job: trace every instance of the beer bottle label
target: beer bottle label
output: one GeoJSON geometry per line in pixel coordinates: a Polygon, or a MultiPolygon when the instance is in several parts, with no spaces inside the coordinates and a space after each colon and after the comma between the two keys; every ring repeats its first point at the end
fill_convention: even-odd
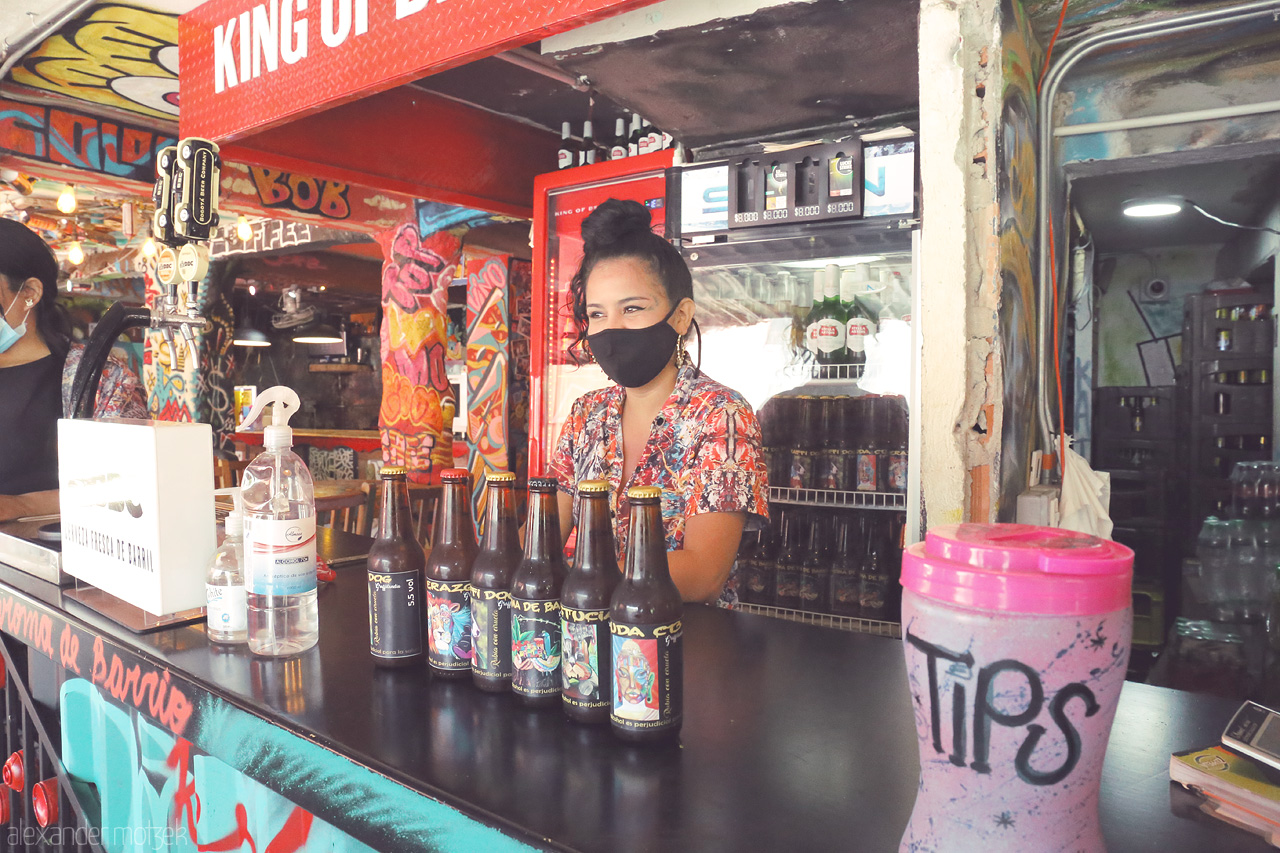
{"type": "Polygon", "coordinates": [[[798,596],[802,604],[807,608],[815,608],[821,600],[823,589],[827,580],[819,570],[806,568],[801,573],[798,596]]]}
{"type": "Polygon", "coordinates": [[[869,321],[862,317],[854,317],[847,322],[846,345],[850,351],[860,353],[865,350],[865,343],[871,332],[869,321]]]}
{"type": "Polygon", "coordinates": [[[891,452],[888,457],[886,483],[888,491],[905,492],[907,487],[907,454],[900,452],[891,452]]]}
{"type": "Polygon", "coordinates": [[[470,669],[473,653],[469,583],[465,581],[445,581],[427,580],[429,630],[428,659],[431,666],[438,669],[450,671],[466,671],[470,669]]]}
{"type": "Polygon", "coordinates": [[[860,611],[860,585],[858,573],[850,571],[842,570],[832,572],[831,587],[831,604],[834,611],[839,615],[857,615],[860,611]]]}
{"type": "Polygon", "coordinates": [[[247,594],[244,586],[226,586],[206,584],[207,612],[207,620],[210,630],[220,632],[224,634],[247,630],[247,594]]]}
{"type": "Polygon", "coordinates": [[[595,709],[610,707],[609,698],[602,688],[608,681],[610,655],[609,610],[581,610],[573,608],[561,608],[561,623],[563,648],[561,665],[563,702],[576,708],[595,709]]]}
{"type": "Polygon", "coordinates": [[[503,590],[479,589],[471,588],[472,625],[474,653],[471,663],[473,672],[496,678],[512,678],[511,605],[510,592],[503,590]]]}
{"type": "Polygon", "coordinates": [[[859,491],[878,491],[879,478],[878,473],[879,465],[876,452],[871,450],[859,450],[857,454],[856,471],[857,478],[855,488],[859,491]]]}
{"type": "Polygon", "coordinates": [[[832,317],[826,317],[818,320],[816,331],[816,348],[818,352],[829,354],[845,347],[846,331],[845,325],[832,317]]]}
{"type": "Polygon", "coordinates": [[[517,693],[534,697],[558,694],[561,689],[560,669],[561,661],[560,604],[558,600],[528,600],[511,598],[511,651],[513,671],[513,688],[517,693]]]}
{"type": "Polygon", "coordinates": [[[611,622],[613,671],[611,722],[615,727],[637,731],[673,728],[681,723],[683,693],[682,622],[654,625],[622,625],[611,622]]]}
{"type": "Polygon", "coordinates": [[[797,607],[800,599],[801,571],[796,566],[779,566],[776,575],[776,596],[777,606],[791,608],[797,607]]]}
{"type": "Polygon", "coordinates": [[[816,479],[817,483],[816,488],[830,490],[845,490],[844,473],[840,451],[834,450],[825,452],[820,455],[816,479]]]}
{"type": "Polygon", "coordinates": [[[419,573],[414,571],[389,573],[368,572],[368,591],[370,614],[370,650],[374,656],[391,659],[415,656],[422,653],[420,605],[419,573]]]}

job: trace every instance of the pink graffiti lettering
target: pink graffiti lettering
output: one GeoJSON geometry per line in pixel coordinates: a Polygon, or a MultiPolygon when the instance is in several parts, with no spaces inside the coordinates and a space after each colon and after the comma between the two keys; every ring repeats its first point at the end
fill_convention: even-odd
{"type": "Polygon", "coordinates": [[[77,675],[81,675],[78,658],[80,643],[78,635],[71,630],[70,625],[64,625],[59,641],[60,661],[63,668],[73,671],[77,675]]]}
{"type": "Polygon", "coordinates": [[[144,710],[160,723],[176,734],[182,734],[194,708],[182,692],[170,683],[170,673],[166,670],[158,677],[154,671],[143,674],[140,666],[136,664],[126,669],[125,665],[117,655],[113,653],[109,662],[105,660],[101,638],[96,638],[94,648],[94,662],[91,680],[120,702],[131,704],[139,710],[144,710]]]}

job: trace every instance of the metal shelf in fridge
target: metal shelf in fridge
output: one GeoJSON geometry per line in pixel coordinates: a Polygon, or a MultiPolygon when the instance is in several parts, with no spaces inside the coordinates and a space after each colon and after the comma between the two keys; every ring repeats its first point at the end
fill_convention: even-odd
{"type": "Polygon", "coordinates": [[[841,491],[779,487],[769,487],[769,498],[771,502],[804,505],[861,509],[890,510],[904,510],[906,506],[906,494],[897,492],[841,491]]]}

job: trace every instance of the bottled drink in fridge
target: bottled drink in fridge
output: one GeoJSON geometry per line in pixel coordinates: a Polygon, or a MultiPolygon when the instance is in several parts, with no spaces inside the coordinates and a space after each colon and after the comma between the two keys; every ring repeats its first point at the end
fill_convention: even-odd
{"type": "Polygon", "coordinates": [[[860,568],[859,587],[859,602],[862,618],[877,620],[889,619],[888,606],[889,585],[891,581],[885,556],[885,545],[882,534],[876,523],[872,522],[867,530],[866,548],[860,568]]]}
{"type": "Polygon", "coordinates": [[[562,125],[560,146],[558,150],[557,161],[558,170],[576,166],[577,154],[576,148],[571,137],[571,123],[565,120],[562,125]]]}
{"type": "Polygon", "coordinates": [[[588,120],[584,122],[582,143],[578,153],[577,165],[584,165],[593,164],[596,157],[595,142],[592,121],[588,120]]]}
{"type": "Polygon", "coordinates": [[[800,587],[803,568],[804,552],[801,533],[803,517],[798,511],[792,511],[783,517],[781,528],[781,545],[777,560],[774,603],[781,608],[798,609],[800,602],[800,587]]]}
{"type": "Polygon", "coordinates": [[[613,594],[622,577],[617,562],[608,498],[609,484],[602,480],[585,480],[578,484],[579,507],[577,543],[572,566],[561,589],[562,673],[562,706],[567,717],[581,723],[607,723],[611,708],[612,663],[609,612],[613,594]]]}
{"type": "Polygon", "coordinates": [[[229,494],[233,500],[233,509],[224,522],[225,538],[210,559],[206,575],[207,611],[207,635],[211,641],[226,644],[236,644],[247,642],[247,608],[244,571],[243,516],[239,489],[217,490],[216,494],[229,494]]]}
{"type": "Polygon", "coordinates": [[[826,612],[827,608],[831,569],[825,543],[826,518],[816,515],[811,520],[804,557],[802,561],[799,594],[801,610],[815,613],[826,612]]]}
{"type": "Polygon", "coordinates": [[[839,522],[836,548],[831,567],[829,599],[830,611],[837,616],[856,617],[861,616],[860,601],[860,560],[858,550],[859,543],[865,539],[865,519],[859,518],[856,525],[853,517],[845,517],[839,522]]]}
{"type": "Polygon", "coordinates": [[[794,489],[811,489],[815,487],[815,474],[821,439],[821,405],[820,398],[809,395],[802,395],[793,400],[796,427],[791,439],[792,443],[789,474],[787,486],[794,489]]]}
{"type": "Polygon", "coordinates": [[[287,421],[301,403],[294,390],[277,385],[259,395],[247,418],[256,418],[267,404],[272,405],[272,424],[264,428],[264,451],[244,470],[241,487],[245,518],[245,562],[248,646],[252,653],[267,656],[289,656],[309,649],[318,641],[318,624],[316,558],[316,528],[313,479],[307,467],[291,449],[292,433],[287,421]]]}
{"type": "Polygon", "coordinates": [[[566,574],[560,528],[557,493],[557,481],[553,478],[532,478],[529,482],[529,502],[523,557],[511,585],[511,624],[512,689],[519,700],[528,705],[559,705],[561,701],[561,587],[566,574]]]}
{"type": "Polygon", "coordinates": [[[426,567],[428,602],[427,624],[428,636],[428,661],[433,673],[438,676],[460,678],[470,674],[473,652],[473,639],[470,598],[470,582],[472,566],[476,556],[476,539],[470,504],[470,484],[468,470],[452,467],[441,472],[442,491],[433,525],[432,548],[426,567]]]}
{"type": "Polygon", "coordinates": [[[473,681],[478,688],[492,692],[510,691],[513,671],[511,655],[511,613],[510,590],[513,576],[523,557],[518,535],[514,498],[515,474],[508,472],[489,472],[486,477],[486,500],[485,523],[480,545],[472,569],[470,593],[474,652],[471,662],[473,681]]]}
{"type": "Polygon", "coordinates": [[[683,697],[682,596],[670,576],[661,510],[661,487],[639,486],[630,488],[627,495],[631,505],[630,531],[623,579],[614,592],[611,607],[613,678],[610,723],[615,734],[628,741],[651,741],[675,736],[681,727],[683,697]]]}
{"type": "Polygon", "coordinates": [[[908,415],[906,400],[898,395],[881,398],[881,412],[883,416],[881,420],[880,429],[883,438],[880,456],[882,463],[880,481],[884,490],[901,493],[907,490],[908,415]]]}
{"type": "Polygon", "coordinates": [[[617,117],[615,124],[615,132],[609,152],[609,160],[620,160],[625,159],[628,155],[628,138],[625,119],[621,117],[617,117]]]}
{"type": "Polygon", "coordinates": [[[846,341],[847,359],[850,364],[859,365],[866,364],[866,341],[876,328],[869,313],[857,296],[865,290],[867,264],[857,264],[852,268],[841,271],[840,298],[846,313],[846,341]]]}
{"type": "Polygon", "coordinates": [[[380,500],[379,531],[367,557],[370,651],[376,663],[388,666],[405,666],[418,663],[423,659],[422,613],[425,555],[422,547],[413,536],[405,468],[401,466],[383,466],[379,475],[382,485],[380,500]]]}
{"type": "Polygon", "coordinates": [[[819,303],[816,299],[807,321],[807,335],[810,348],[819,364],[841,364],[847,360],[846,340],[847,328],[847,317],[839,299],[838,266],[828,265],[827,270],[822,273],[823,297],[819,303]]]}

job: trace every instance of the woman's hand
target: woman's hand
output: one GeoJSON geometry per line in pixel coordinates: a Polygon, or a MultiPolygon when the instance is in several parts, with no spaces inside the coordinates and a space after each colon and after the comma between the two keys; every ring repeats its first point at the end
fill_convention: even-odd
{"type": "Polygon", "coordinates": [[[678,587],[685,602],[714,602],[718,597],[732,569],[746,521],[746,512],[712,512],[691,516],[686,523],[682,550],[668,552],[668,561],[672,578],[678,587]]]}
{"type": "Polygon", "coordinates": [[[0,495],[0,522],[7,521],[29,516],[51,515],[59,512],[59,490],[50,490],[19,495],[0,495]]]}

